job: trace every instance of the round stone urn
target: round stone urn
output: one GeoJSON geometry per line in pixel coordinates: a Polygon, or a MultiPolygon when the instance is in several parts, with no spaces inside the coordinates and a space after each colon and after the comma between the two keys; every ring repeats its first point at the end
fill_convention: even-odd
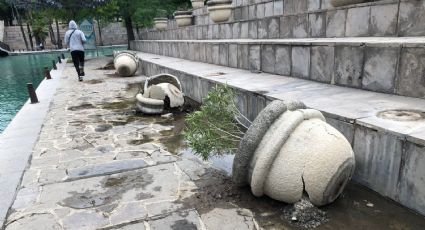
{"type": "Polygon", "coordinates": [[[348,5],[356,4],[365,2],[365,0],[331,0],[331,4],[335,7],[343,6],[348,5]]]}
{"type": "Polygon", "coordinates": [[[154,18],[155,29],[156,28],[158,30],[165,30],[167,27],[168,23],[168,19],[166,18],[154,18]]]}
{"type": "Polygon", "coordinates": [[[322,114],[318,110],[307,109],[303,103],[297,102],[274,101],[267,106],[257,117],[245,134],[238,149],[233,165],[233,181],[240,186],[249,184],[254,195],[259,197],[265,195],[277,200],[288,203],[297,203],[305,193],[314,205],[321,206],[333,202],[341,193],[353,174],[355,165],[354,155],[350,144],[342,134],[326,122],[322,114]]]}
{"type": "Polygon", "coordinates": [[[233,2],[230,0],[209,0],[207,3],[207,7],[210,19],[216,23],[218,23],[228,21],[231,15],[232,9],[233,8],[231,4],[233,2]]]}
{"type": "Polygon", "coordinates": [[[190,11],[177,11],[174,13],[174,17],[178,26],[178,27],[182,27],[191,25],[192,23],[192,12],[190,11]]]}
{"type": "Polygon", "coordinates": [[[114,66],[115,68],[117,73],[121,76],[125,77],[129,77],[134,75],[138,69],[139,65],[139,61],[135,53],[126,51],[122,51],[114,53],[114,66]]]}
{"type": "Polygon", "coordinates": [[[200,8],[202,8],[204,5],[204,0],[191,0],[192,7],[195,9],[200,8]]]}

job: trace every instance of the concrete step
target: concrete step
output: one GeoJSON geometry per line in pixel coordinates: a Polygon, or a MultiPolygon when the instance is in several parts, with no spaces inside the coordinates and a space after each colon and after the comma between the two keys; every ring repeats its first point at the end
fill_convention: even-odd
{"type": "MultiPolygon", "coordinates": [[[[210,20],[206,7],[194,11],[194,26],[179,28],[174,20],[170,20],[168,29],[164,31],[148,30],[141,31],[141,35],[143,39],[157,40],[184,39],[243,39],[247,38],[256,39],[293,38],[326,37],[359,37],[372,36],[376,37],[387,36],[401,37],[416,36],[425,36],[425,0],[384,0],[333,8],[328,0],[282,0],[280,1],[256,1],[251,4],[246,1],[234,8],[231,17],[228,22],[217,24],[210,20]]],[[[232,2],[238,5],[237,1],[232,2]]]]}
{"type": "Polygon", "coordinates": [[[369,37],[365,38],[325,38],[303,39],[253,39],[209,40],[144,40],[134,41],[130,44],[134,50],[197,61],[237,68],[258,72],[258,71],[311,80],[331,84],[391,94],[421,98],[425,98],[425,78],[422,73],[425,69],[425,37],[390,37],[380,38],[369,37]]]}
{"type": "Polygon", "coordinates": [[[363,90],[343,87],[265,73],[253,73],[249,71],[146,53],[138,52],[141,61],[142,71],[145,75],[150,76],[161,73],[168,73],[176,75],[182,83],[184,93],[193,99],[201,102],[211,88],[217,84],[227,84],[236,89],[237,93],[237,104],[239,108],[249,119],[253,120],[266,104],[276,99],[285,100],[295,99],[303,101],[309,108],[317,109],[323,112],[328,122],[343,133],[353,146],[356,158],[355,180],[381,194],[425,215],[425,182],[423,178],[425,172],[425,100],[421,99],[377,93],[363,90]]]}

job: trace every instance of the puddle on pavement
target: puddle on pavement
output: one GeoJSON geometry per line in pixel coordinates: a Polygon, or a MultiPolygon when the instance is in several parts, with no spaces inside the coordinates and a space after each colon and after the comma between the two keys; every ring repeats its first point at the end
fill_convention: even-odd
{"type": "MultiPolygon", "coordinates": [[[[235,206],[248,209],[252,211],[257,222],[263,229],[307,229],[301,226],[295,222],[290,221],[294,206],[278,202],[267,197],[254,198],[248,186],[241,188],[234,186],[229,176],[232,169],[233,156],[227,155],[221,157],[216,157],[211,160],[212,165],[219,170],[208,169],[195,183],[199,189],[195,194],[179,202],[186,208],[196,208],[201,215],[216,208],[235,208],[235,206]]],[[[319,209],[325,212],[325,221],[315,229],[422,229],[425,224],[425,218],[408,210],[364,187],[351,181],[339,198],[333,203],[319,209]]],[[[130,140],[129,145],[140,145],[150,142],[162,144],[169,152],[183,157],[194,158],[193,154],[187,147],[182,133],[185,125],[185,112],[175,114],[169,118],[158,116],[145,116],[134,112],[134,100],[125,100],[120,102],[113,102],[97,105],[103,109],[111,112],[107,115],[97,116],[92,118],[100,119],[113,127],[138,122],[148,126],[160,125],[172,127],[152,134],[142,136],[142,138],[130,140]]],[[[122,177],[110,176],[102,182],[102,186],[106,191],[96,195],[90,192],[75,194],[63,201],[62,205],[76,208],[95,207],[107,209],[108,205],[113,206],[115,201],[128,189],[146,186],[153,179],[146,177],[138,178],[141,174],[132,177],[127,175],[122,177]]],[[[84,104],[71,109],[77,110],[94,108],[92,104],[84,104]]],[[[128,87],[132,94],[137,91],[135,85],[128,87]]],[[[317,216],[311,216],[313,225],[317,216]]],[[[140,194],[140,199],[144,198],[147,194],[140,194]]],[[[100,127],[101,130],[110,128],[108,127],[100,127]]]]}

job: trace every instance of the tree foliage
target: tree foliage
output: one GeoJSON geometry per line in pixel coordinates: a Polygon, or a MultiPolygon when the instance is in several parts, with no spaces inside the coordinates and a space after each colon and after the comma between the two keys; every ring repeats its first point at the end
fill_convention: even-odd
{"type": "Polygon", "coordinates": [[[234,101],[235,93],[229,86],[226,85],[222,86],[217,86],[212,89],[204,100],[204,102],[199,111],[187,115],[186,120],[185,138],[195,153],[205,160],[209,159],[212,155],[221,155],[225,153],[234,153],[237,148],[240,141],[244,134],[245,129],[239,119],[246,119],[237,108],[234,101]]]}

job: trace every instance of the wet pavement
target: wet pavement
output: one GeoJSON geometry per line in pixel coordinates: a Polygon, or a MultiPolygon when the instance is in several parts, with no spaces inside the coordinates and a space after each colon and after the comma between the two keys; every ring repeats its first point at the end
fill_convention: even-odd
{"type": "MultiPolygon", "coordinates": [[[[266,197],[255,198],[247,187],[241,188],[234,187],[227,173],[231,171],[232,157],[216,158],[210,162],[202,162],[185,147],[182,132],[184,125],[184,113],[168,117],[139,115],[134,112],[135,96],[145,78],[141,76],[129,78],[118,78],[108,70],[98,70],[108,59],[88,60],[85,81],[79,83],[71,65],[65,70],[61,86],[58,90],[33,153],[31,163],[25,173],[16,199],[8,214],[4,229],[192,229],[303,229],[314,226],[317,221],[317,210],[311,215],[294,215],[293,206],[274,201],[266,197]],[[298,224],[302,217],[306,223],[298,224]],[[297,221],[290,220],[295,216],[297,221]]],[[[336,202],[320,209],[321,216],[319,229],[424,229],[425,218],[397,205],[352,182],[336,202]]]]}

